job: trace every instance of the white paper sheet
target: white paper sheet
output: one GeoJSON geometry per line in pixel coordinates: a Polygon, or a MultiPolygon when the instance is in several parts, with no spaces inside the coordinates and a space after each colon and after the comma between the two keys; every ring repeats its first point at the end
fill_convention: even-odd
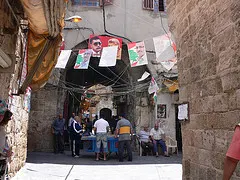
{"type": "Polygon", "coordinates": [[[99,64],[100,67],[105,67],[114,66],[116,65],[117,53],[118,47],[116,46],[112,46],[110,47],[103,47],[102,53],[99,64]]]}
{"type": "Polygon", "coordinates": [[[72,50],[61,50],[60,57],[59,55],[57,63],[55,67],[56,68],[60,68],[64,69],[65,68],[71,54],[72,50]]]}

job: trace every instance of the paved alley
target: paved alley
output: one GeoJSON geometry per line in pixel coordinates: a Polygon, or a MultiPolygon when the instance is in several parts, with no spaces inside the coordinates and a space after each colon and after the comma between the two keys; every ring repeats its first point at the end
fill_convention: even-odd
{"type": "Polygon", "coordinates": [[[140,157],[135,153],[133,162],[124,161],[123,163],[118,163],[116,155],[112,154],[107,161],[95,161],[94,155],[91,153],[85,153],[80,156],[80,158],[72,158],[69,151],[65,155],[61,154],[56,155],[52,153],[29,153],[26,164],[17,174],[12,180],[87,180],[108,180],[110,179],[117,180],[182,180],[182,172],[181,155],[174,155],[170,157],[165,157],[161,156],[157,158],[154,156],[146,156],[140,157]]]}

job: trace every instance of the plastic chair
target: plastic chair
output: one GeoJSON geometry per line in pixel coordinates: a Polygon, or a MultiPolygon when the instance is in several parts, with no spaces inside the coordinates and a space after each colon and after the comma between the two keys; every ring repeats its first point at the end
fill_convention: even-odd
{"type": "Polygon", "coordinates": [[[170,147],[172,150],[174,148],[176,153],[177,153],[178,156],[178,152],[177,141],[173,139],[169,136],[166,137],[166,142],[167,152],[169,155],[169,151],[170,147]]]}
{"type": "Polygon", "coordinates": [[[138,135],[135,136],[138,138],[136,138],[138,142],[139,146],[139,156],[142,156],[142,153],[143,149],[142,151],[141,141],[138,135]]]}

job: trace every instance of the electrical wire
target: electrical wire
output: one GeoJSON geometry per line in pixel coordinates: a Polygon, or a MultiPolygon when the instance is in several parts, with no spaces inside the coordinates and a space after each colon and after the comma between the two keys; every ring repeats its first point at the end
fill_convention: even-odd
{"type": "Polygon", "coordinates": [[[117,35],[112,33],[108,31],[107,30],[106,26],[105,11],[105,0],[102,0],[102,4],[103,14],[103,18],[104,28],[104,32],[113,36],[117,37],[122,38],[129,41],[129,42],[133,42],[131,40],[123,36],[117,35]]]}
{"type": "MultiPolygon", "coordinates": [[[[123,79],[120,77],[119,79],[119,75],[118,78],[118,80],[114,82],[114,81],[114,79],[111,79],[106,76],[100,72],[98,71],[90,65],[88,66],[95,71],[95,72],[108,79],[109,80],[111,81],[109,82],[113,82],[115,83],[114,84],[120,79],[123,81],[128,84],[128,82],[127,82],[123,79]]],[[[86,42],[88,44],[87,40],[83,34],[82,34],[80,30],[80,34],[82,35],[86,42]]],[[[75,52],[73,52],[74,55],[79,55],[75,52]]],[[[129,67],[129,66],[130,65],[126,66],[129,67]]]]}

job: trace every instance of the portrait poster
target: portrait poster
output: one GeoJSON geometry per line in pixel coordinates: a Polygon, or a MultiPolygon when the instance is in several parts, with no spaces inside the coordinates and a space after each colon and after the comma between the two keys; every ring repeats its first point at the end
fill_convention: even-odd
{"type": "Polygon", "coordinates": [[[166,104],[157,104],[157,118],[166,118],[166,104]]]}
{"type": "Polygon", "coordinates": [[[175,64],[177,62],[176,53],[176,45],[171,38],[171,34],[169,33],[158,37],[154,37],[153,39],[156,55],[156,61],[161,63],[165,69],[166,68],[169,71],[175,64]]]}
{"type": "Polygon", "coordinates": [[[92,50],[90,49],[81,49],[78,54],[75,65],[74,64],[74,69],[88,69],[90,58],[92,54],[92,50]]]}
{"type": "Polygon", "coordinates": [[[103,47],[103,49],[99,64],[99,67],[109,67],[114,66],[116,65],[117,51],[118,50],[117,46],[112,46],[110,47],[103,47]]]}
{"type": "Polygon", "coordinates": [[[64,69],[68,61],[71,54],[72,50],[61,50],[60,54],[58,58],[57,64],[56,64],[55,68],[59,68],[64,69]]]}
{"type": "Polygon", "coordinates": [[[91,49],[92,49],[93,52],[92,57],[101,57],[102,52],[103,48],[104,47],[108,47],[115,46],[119,47],[117,49],[117,59],[120,60],[121,60],[122,46],[122,39],[120,38],[108,36],[97,36],[93,34],[91,34],[89,38],[88,48],[91,49]]]}
{"type": "Polygon", "coordinates": [[[131,67],[134,67],[148,64],[146,52],[145,45],[143,41],[141,42],[135,43],[137,42],[129,43],[128,46],[128,50],[130,63],[131,67]]]}

